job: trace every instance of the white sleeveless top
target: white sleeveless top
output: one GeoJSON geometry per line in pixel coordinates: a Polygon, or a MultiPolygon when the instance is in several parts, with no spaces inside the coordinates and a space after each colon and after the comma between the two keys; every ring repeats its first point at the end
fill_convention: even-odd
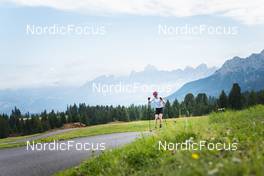
{"type": "Polygon", "coordinates": [[[150,101],[152,105],[154,108],[163,108],[164,107],[164,103],[161,99],[160,101],[160,98],[154,98],[150,101]]]}

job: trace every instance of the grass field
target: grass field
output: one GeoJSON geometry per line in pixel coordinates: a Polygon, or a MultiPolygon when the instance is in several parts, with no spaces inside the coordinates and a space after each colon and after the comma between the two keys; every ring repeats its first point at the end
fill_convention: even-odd
{"type": "MultiPolygon", "coordinates": [[[[146,121],[142,121],[124,122],[112,123],[101,125],[92,126],[64,133],[45,138],[44,138],[39,141],[44,142],[48,142],[56,140],[63,140],[75,138],[80,137],[84,137],[97,135],[124,132],[140,132],[149,131],[149,121],[145,120],[146,121]]],[[[176,119],[166,119],[167,125],[171,126],[171,125],[175,124],[176,119]]],[[[178,118],[177,121],[178,122],[182,123],[184,120],[184,118],[178,118]]],[[[150,121],[152,130],[154,127],[154,120],[150,121]]],[[[165,121],[164,124],[166,126],[165,121]]]]}
{"type": "Polygon", "coordinates": [[[192,175],[231,175],[229,176],[252,175],[261,176],[264,172],[264,106],[259,105],[242,111],[230,111],[222,113],[213,113],[208,116],[210,117],[191,118],[186,122],[183,118],[175,123],[171,122],[163,130],[157,131],[151,136],[147,137],[143,137],[130,144],[120,149],[105,152],[82,163],[80,166],[58,173],[59,176],[66,175],[76,176],[91,175],[111,176],[118,175],[143,175],[163,176],[192,175]],[[210,150],[206,149],[194,151],[192,150],[159,150],[158,141],[166,141],[174,143],[187,141],[194,142],[198,142],[202,140],[207,141],[207,146],[211,143],[237,143],[237,150],[233,151],[223,150],[210,150]]]}
{"type": "MultiPolygon", "coordinates": [[[[51,142],[55,140],[65,140],[74,138],[92,136],[96,135],[107,134],[123,132],[139,132],[148,131],[149,129],[149,121],[135,121],[133,122],[124,122],[112,123],[101,125],[91,126],[74,130],[54,135],[44,138],[36,140],[34,141],[39,142],[51,142]]],[[[3,148],[10,148],[15,147],[27,145],[26,144],[25,142],[17,142],[21,139],[25,139],[34,136],[40,135],[41,134],[37,134],[33,135],[16,137],[11,137],[3,139],[0,139],[0,149],[3,148]]],[[[174,123],[175,119],[168,119],[166,123],[170,124],[174,123]]],[[[153,129],[154,122],[155,121],[151,121],[151,126],[153,129]]],[[[178,120],[181,121],[181,119],[178,120]]]]}
{"type": "Polygon", "coordinates": [[[95,135],[108,134],[122,132],[129,132],[140,131],[144,131],[148,130],[148,122],[146,121],[136,121],[134,122],[124,122],[112,123],[101,125],[91,126],[68,132],[60,134],[45,138],[40,140],[42,142],[48,142],[56,140],[63,140],[75,138],[80,137],[94,136],[95,135]]]}

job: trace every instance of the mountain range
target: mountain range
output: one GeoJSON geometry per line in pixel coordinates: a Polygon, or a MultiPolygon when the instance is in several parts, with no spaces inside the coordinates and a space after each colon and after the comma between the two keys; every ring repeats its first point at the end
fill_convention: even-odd
{"type": "Polygon", "coordinates": [[[65,110],[68,105],[76,103],[76,104],[85,102],[86,104],[95,105],[115,105],[120,104],[125,105],[146,103],[146,97],[150,96],[154,89],[159,91],[164,96],[168,95],[174,92],[183,85],[188,82],[211,75],[218,69],[215,67],[208,68],[206,64],[201,64],[195,68],[187,67],[184,69],[177,69],[169,71],[160,70],[151,65],[146,66],[143,71],[132,71],[130,74],[122,76],[108,75],[102,75],[92,80],[86,82],[84,85],[71,87],[53,86],[37,88],[32,88],[1,90],[0,93],[0,113],[10,113],[12,109],[16,106],[23,112],[37,113],[45,109],[49,111],[50,109],[59,110],[65,110]]]}
{"type": "Polygon", "coordinates": [[[245,58],[235,57],[226,61],[219,70],[215,67],[208,68],[207,64],[201,64],[195,68],[187,67],[184,69],[177,69],[169,71],[164,70],[160,70],[151,65],[146,66],[143,71],[132,71],[130,74],[122,76],[108,75],[102,75],[79,86],[66,87],[60,86],[53,86],[37,88],[32,88],[0,90],[0,113],[10,113],[12,109],[16,106],[23,112],[38,113],[45,109],[49,111],[52,109],[57,110],[65,110],[68,105],[76,103],[85,103],[91,105],[117,105],[142,104],[146,103],[146,97],[150,96],[153,90],[158,90],[162,96],[167,96],[167,99],[172,100],[176,99],[182,100],[187,93],[192,93],[195,95],[199,93],[205,93],[210,96],[218,96],[223,89],[228,93],[231,88],[233,83],[239,83],[242,91],[259,90],[264,88],[264,49],[261,53],[253,54],[245,58]]]}
{"type": "Polygon", "coordinates": [[[242,91],[248,91],[253,90],[258,91],[256,90],[264,89],[264,49],[261,53],[253,54],[245,58],[235,57],[227,61],[223,64],[221,68],[211,75],[207,77],[192,81],[185,84],[178,90],[174,93],[167,97],[169,100],[173,100],[177,98],[178,100],[182,100],[187,93],[192,93],[195,95],[199,93],[205,93],[210,96],[219,96],[221,89],[228,93],[231,88],[233,83],[239,83],[242,91]]]}

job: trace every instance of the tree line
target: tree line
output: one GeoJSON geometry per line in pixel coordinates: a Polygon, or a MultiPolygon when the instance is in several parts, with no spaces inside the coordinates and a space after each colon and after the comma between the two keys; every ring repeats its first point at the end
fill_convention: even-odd
{"type": "MultiPolygon", "coordinates": [[[[127,107],[125,106],[90,106],[83,103],[77,105],[76,104],[68,106],[65,112],[55,112],[53,109],[50,113],[45,110],[39,114],[22,114],[20,110],[15,107],[12,111],[10,115],[4,114],[0,114],[0,138],[4,138],[10,136],[25,135],[43,132],[52,129],[61,127],[67,123],[80,122],[86,125],[104,124],[109,122],[120,121],[127,121],[146,120],[153,117],[154,110],[146,105],[131,105],[127,107]]],[[[237,110],[258,104],[264,104],[264,90],[255,92],[256,91],[245,92],[241,93],[241,89],[237,83],[234,83],[228,95],[223,90],[218,98],[213,97],[209,97],[204,93],[200,93],[195,96],[191,93],[189,93],[185,96],[183,101],[179,102],[176,98],[173,102],[166,101],[164,112],[164,118],[170,118],[184,116],[199,116],[207,114],[213,111],[223,110],[227,108],[237,110]]]]}

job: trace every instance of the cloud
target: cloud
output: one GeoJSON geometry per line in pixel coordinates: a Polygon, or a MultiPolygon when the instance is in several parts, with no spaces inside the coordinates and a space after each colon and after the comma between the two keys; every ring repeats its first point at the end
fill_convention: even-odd
{"type": "Polygon", "coordinates": [[[2,0],[2,1],[15,3],[19,5],[28,6],[43,6],[50,7],[61,10],[66,10],[83,12],[101,14],[120,14],[143,15],[147,15],[170,16],[182,17],[200,15],[207,15],[216,14],[232,18],[241,22],[245,24],[251,25],[256,24],[264,24],[264,0],[250,0],[252,1],[244,0],[183,0],[185,1],[177,0],[62,0],[2,0]]]}

